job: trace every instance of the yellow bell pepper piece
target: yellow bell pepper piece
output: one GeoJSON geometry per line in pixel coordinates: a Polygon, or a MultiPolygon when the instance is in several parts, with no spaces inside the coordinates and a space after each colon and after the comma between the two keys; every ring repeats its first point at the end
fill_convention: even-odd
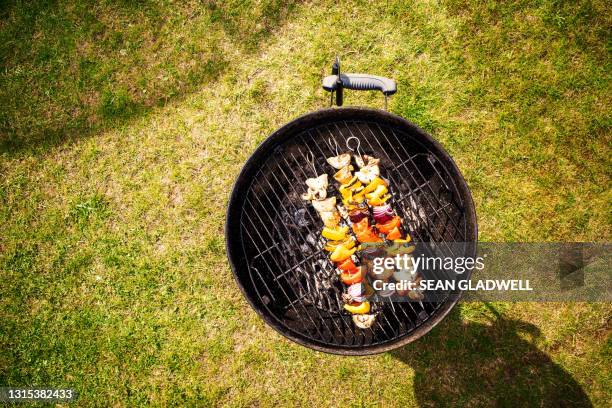
{"type": "Polygon", "coordinates": [[[388,191],[387,187],[384,185],[378,185],[375,190],[365,195],[370,200],[372,199],[379,198],[387,193],[388,191]]]}
{"type": "Polygon", "coordinates": [[[342,245],[347,249],[351,249],[355,246],[355,242],[353,238],[352,237],[345,241],[331,241],[327,243],[324,247],[325,250],[329,252],[334,252],[337,246],[342,245]]]}
{"type": "Polygon", "coordinates": [[[353,194],[352,198],[351,198],[353,203],[357,204],[363,202],[365,199],[364,194],[361,193],[361,192],[357,192],[359,193],[353,194]]]}
{"type": "Polygon", "coordinates": [[[342,244],[337,246],[336,247],[333,252],[330,256],[330,259],[334,262],[341,262],[347,259],[351,256],[356,252],[356,248],[354,248],[354,247],[350,249],[347,248],[342,244]]]}
{"type": "Polygon", "coordinates": [[[348,187],[342,186],[339,189],[342,199],[343,202],[350,201],[350,200],[352,197],[353,193],[348,187]]]}
{"type": "Polygon", "coordinates": [[[415,249],[415,245],[407,245],[404,240],[394,240],[392,245],[386,248],[386,254],[393,256],[400,254],[400,255],[407,254],[411,254],[415,249]]]}
{"type": "Polygon", "coordinates": [[[391,196],[389,195],[387,195],[381,198],[376,198],[368,200],[368,203],[372,206],[380,206],[384,204],[391,196]]]}
{"type": "Polygon", "coordinates": [[[408,234],[405,239],[397,239],[393,241],[394,243],[401,244],[409,243],[411,240],[411,238],[408,234]]]}
{"type": "Polygon", "coordinates": [[[349,180],[344,183],[341,184],[341,187],[349,188],[358,180],[356,176],[353,175],[349,180]]]}
{"type": "Polygon", "coordinates": [[[391,197],[387,194],[388,190],[385,185],[378,185],[374,191],[366,195],[367,200],[368,198],[368,203],[373,206],[377,206],[382,205],[391,197]]]}
{"type": "Polygon", "coordinates": [[[330,241],[325,244],[324,249],[325,250],[329,252],[333,252],[338,245],[342,244],[342,241],[330,241]]]}
{"type": "Polygon", "coordinates": [[[365,194],[370,193],[374,191],[380,186],[385,186],[385,188],[387,184],[381,177],[377,177],[373,180],[364,188],[363,193],[365,194]]]}
{"type": "Polygon", "coordinates": [[[363,189],[362,182],[358,181],[357,177],[353,177],[347,184],[343,184],[339,187],[339,191],[342,197],[342,201],[345,206],[354,203],[358,203],[363,201],[364,199],[362,195],[358,197],[353,194],[363,189]]]}
{"type": "Polygon", "coordinates": [[[351,191],[356,192],[362,189],[363,188],[363,184],[355,177],[355,181],[351,183],[350,183],[348,187],[351,191]]]}
{"type": "Polygon", "coordinates": [[[349,229],[347,225],[342,227],[325,227],[322,232],[322,236],[327,239],[334,241],[344,241],[347,237],[349,229]]]}
{"type": "Polygon", "coordinates": [[[365,194],[365,189],[356,194],[354,196],[353,194],[352,200],[357,203],[360,203],[364,201],[366,193],[365,194]]]}
{"type": "Polygon", "coordinates": [[[352,306],[354,305],[346,304],[344,305],[344,309],[353,314],[364,314],[369,312],[370,310],[370,304],[368,301],[364,301],[366,302],[363,302],[358,305],[352,306]]]}

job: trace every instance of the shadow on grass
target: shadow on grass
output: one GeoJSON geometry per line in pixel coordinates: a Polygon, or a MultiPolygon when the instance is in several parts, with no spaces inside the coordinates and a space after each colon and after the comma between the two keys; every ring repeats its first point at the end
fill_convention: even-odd
{"type": "Polygon", "coordinates": [[[232,68],[231,58],[223,50],[228,47],[239,50],[241,57],[248,57],[258,50],[262,42],[287,21],[295,9],[294,1],[268,0],[257,2],[237,0],[169,4],[144,1],[107,0],[102,2],[89,0],[80,2],[70,1],[58,5],[55,1],[0,3],[0,139],[0,154],[5,152],[12,156],[27,152],[42,154],[50,148],[117,127],[171,101],[179,100],[213,83],[232,68]]]}
{"type": "Polygon", "coordinates": [[[592,407],[590,400],[575,379],[533,344],[533,340],[541,335],[538,328],[526,322],[505,319],[495,311],[497,317],[489,324],[463,323],[457,307],[438,326],[422,340],[390,353],[396,358],[415,369],[415,394],[420,407],[494,406],[503,407],[592,407]]]}

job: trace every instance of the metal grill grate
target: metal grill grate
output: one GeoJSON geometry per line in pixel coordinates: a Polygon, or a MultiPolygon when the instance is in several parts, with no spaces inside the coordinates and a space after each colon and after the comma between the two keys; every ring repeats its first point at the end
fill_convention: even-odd
{"type": "MultiPolygon", "coordinates": [[[[247,191],[240,222],[241,240],[251,282],[257,295],[270,315],[294,334],[312,341],[341,348],[385,344],[406,336],[434,315],[450,293],[438,293],[435,301],[398,303],[374,302],[371,308],[380,314],[371,329],[363,330],[355,327],[349,314],[342,311],[342,286],[324,249],[319,235],[324,225],[312,206],[300,198],[305,191],[305,179],[316,176],[306,158],[313,154],[317,175],[333,172],[324,159],[335,154],[335,142],[344,147],[348,138],[352,136],[359,138],[363,153],[382,159],[380,165],[382,176],[389,180],[392,196],[390,204],[402,218],[404,227],[416,242],[435,242],[453,252],[448,243],[468,241],[468,234],[463,200],[446,167],[424,144],[399,128],[368,121],[337,121],[315,127],[299,134],[279,146],[259,167],[247,191]]],[[[435,271],[430,278],[440,278],[435,271]]]]}

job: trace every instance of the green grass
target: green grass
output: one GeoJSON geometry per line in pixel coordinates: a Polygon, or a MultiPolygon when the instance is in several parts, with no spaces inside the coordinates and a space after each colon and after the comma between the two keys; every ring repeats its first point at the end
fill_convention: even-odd
{"type": "MultiPolygon", "coordinates": [[[[293,117],[329,104],[319,82],[337,53],[343,58],[345,71],[364,71],[396,78],[400,86],[388,109],[419,124],[439,139],[456,160],[471,187],[477,207],[481,241],[610,241],[611,235],[611,18],[606,2],[523,1],[515,2],[410,1],[354,2],[207,1],[108,1],[96,2],[16,2],[0,6],[0,385],[74,386],[80,394],[77,406],[152,405],[481,406],[560,406],[559,395],[605,407],[612,396],[610,321],[612,309],[609,304],[462,304],[426,337],[400,351],[366,358],[344,358],[313,352],[288,342],[265,326],[242,298],[231,277],[224,250],[223,225],[229,190],[243,162],[266,136],[293,117]]],[[[348,92],[347,104],[382,107],[380,95],[348,92]]]]}

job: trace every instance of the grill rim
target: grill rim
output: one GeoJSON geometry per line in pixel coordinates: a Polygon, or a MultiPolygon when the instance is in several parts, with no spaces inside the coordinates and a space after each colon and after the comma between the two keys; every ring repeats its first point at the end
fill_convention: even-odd
{"type": "MultiPolygon", "coordinates": [[[[256,147],[242,167],[232,187],[226,211],[226,220],[224,230],[227,255],[235,282],[251,307],[266,323],[283,336],[299,344],[315,350],[331,354],[361,356],[381,353],[402,347],[420,338],[441,322],[461,298],[462,291],[452,292],[434,314],[405,336],[373,345],[359,347],[340,345],[330,345],[295,335],[291,329],[282,323],[278,317],[267,314],[262,300],[249,293],[240,275],[248,275],[243,241],[240,232],[240,222],[246,195],[253,181],[250,176],[256,173],[276,147],[297,137],[302,131],[324,123],[345,120],[357,117],[361,120],[403,128],[422,141],[430,144],[447,171],[454,170],[452,175],[461,196],[465,199],[464,208],[466,226],[471,227],[471,231],[466,231],[467,235],[472,235],[474,243],[478,241],[478,228],[475,208],[471,192],[463,175],[450,155],[437,140],[413,123],[402,117],[386,111],[363,107],[342,107],[340,108],[326,108],[306,113],[287,123],[275,131],[256,147]],[[240,270],[240,265],[247,269],[246,273],[240,270]]],[[[476,248],[474,244],[474,253],[469,255],[475,256],[476,248]]],[[[469,277],[472,271],[467,271],[469,277]]]]}

